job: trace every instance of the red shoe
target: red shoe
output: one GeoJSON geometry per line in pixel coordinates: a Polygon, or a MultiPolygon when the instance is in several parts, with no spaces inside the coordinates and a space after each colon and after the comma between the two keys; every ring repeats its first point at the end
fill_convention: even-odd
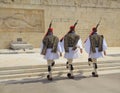
{"type": "Polygon", "coordinates": [[[71,76],[70,72],[69,74],[68,72],[67,77],[70,79],[74,79],[74,76],[71,76]]]}
{"type": "Polygon", "coordinates": [[[95,74],[95,72],[92,72],[92,76],[94,77],[98,77],[98,74],[95,74]]]}

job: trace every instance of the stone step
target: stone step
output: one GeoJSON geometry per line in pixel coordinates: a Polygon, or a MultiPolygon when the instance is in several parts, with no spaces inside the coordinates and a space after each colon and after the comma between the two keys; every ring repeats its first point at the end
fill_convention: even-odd
{"type": "MultiPolygon", "coordinates": [[[[47,72],[47,66],[43,67],[45,68],[37,68],[39,67],[34,68],[30,67],[32,68],[20,69],[22,68],[18,69],[20,68],[17,69],[17,68],[10,70],[4,70],[0,71],[0,75],[7,75],[11,74],[9,75],[18,74],[29,73],[42,72],[47,72]]],[[[91,66],[88,66],[88,64],[82,64],[84,65],[78,64],[74,64],[74,68],[75,70],[78,69],[88,69],[92,68],[92,63],[91,66]]],[[[120,66],[120,63],[108,63],[104,64],[98,64],[98,66],[99,68],[104,67],[113,67],[120,66]]],[[[67,70],[65,64],[62,66],[55,66],[53,67],[53,71],[58,71],[67,70]]]]}
{"type": "MultiPolygon", "coordinates": [[[[32,73],[28,73],[16,74],[2,75],[0,76],[0,80],[5,79],[10,79],[19,78],[32,77],[36,77],[37,76],[42,77],[46,77],[46,76],[48,72],[36,72],[32,73]]],[[[114,67],[102,67],[97,70],[100,71],[110,71],[111,72],[113,70],[120,70],[120,66],[116,66],[114,67]]],[[[76,69],[75,68],[74,73],[81,73],[92,72],[92,68],[87,69],[85,68],[83,69],[76,69]]],[[[60,75],[68,73],[68,70],[62,70],[58,71],[53,71],[53,75],[59,75],[60,77],[60,75]]],[[[120,73],[120,72],[119,71],[119,73],[120,73]]]]}
{"type": "MultiPolygon", "coordinates": [[[[10,70],[23,69],[28,69],[41,68],[46,68],[47,66],[47,62],[46,65],[34,65],[24,66],[20,66],[6,67],[2,67],[1,66],[0,71],[10,70]]],[[[107,61],[99,62],[98,60],[98,65],[101,64],[106,64],[111,63],[109,64],[114,64],[117,63],[115,64],[120,63],[119,61],[109,61],[105,62],[107,61]]],[[[88,65],[88,62],[73,62],[73,65],[88,65]]],[[[62,64],[64,63],[60,64],[56,63],[55,66],[56,67],[66,66],[64,65],[67,63],[62,64]]]]}

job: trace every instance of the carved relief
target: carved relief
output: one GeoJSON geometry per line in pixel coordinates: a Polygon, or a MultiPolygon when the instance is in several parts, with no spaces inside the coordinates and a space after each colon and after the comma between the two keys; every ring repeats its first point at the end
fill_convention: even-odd
{"type": "Polygon", "coordinates": [[[19,9],[0,9],[0,15],[1,13],[0,18],[0,31],[19,31],[17,30],[21,31],[19,30],[24,31],[37,31],[44,32],[44,11],[42,10],[35,10],[19,9]]]}
{"type": "Polygon", "coordinates": [[[11,3],[13,1],[11,0],[0,0],[0,3],[5,3],[3,4],[11,3]]]}

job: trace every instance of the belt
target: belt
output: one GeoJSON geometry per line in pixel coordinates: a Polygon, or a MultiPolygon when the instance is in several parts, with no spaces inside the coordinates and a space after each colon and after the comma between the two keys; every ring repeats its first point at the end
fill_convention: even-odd
{"type": "Polygon", "coordinates": [[[73,47],[73,44],[68,44],[68,47],[73,47]]]}
{"type": "Polygon", "coordinates": [[[53,48],[53,46],[47,46],[47,48],[53,48]]]}

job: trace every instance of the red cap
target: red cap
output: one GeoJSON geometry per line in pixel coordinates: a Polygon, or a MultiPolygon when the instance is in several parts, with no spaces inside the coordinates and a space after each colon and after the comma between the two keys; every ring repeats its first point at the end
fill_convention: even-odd
{"type": "Polygon", "coordinates": [[[94,28],[93,26],[92,31],[97,32],[97,30],[95,26],[94,28]]]}
{"type": "Polygon", "coordinates": [[[74,29],[75,27],[74,26],[70,26],[70,29],[74,29]]]}
{"type": "Polygon", "coordinates": [[[53,28],[49,28],[48,31],[53,32],[53,28]]]}
{"type": "Polygon", "coordinates": [[[97,31],[96,27],[93,27],[92,30],[93,31],[89,34],[92,35],[96,32],[97,32],[97,31]]]}
{"type": "Polygon", "coordinates": [[[45,35],[44,38],[48,35],[49,32],[53,32],[53,28],[48,28],[48,30],[45,35]]]}

